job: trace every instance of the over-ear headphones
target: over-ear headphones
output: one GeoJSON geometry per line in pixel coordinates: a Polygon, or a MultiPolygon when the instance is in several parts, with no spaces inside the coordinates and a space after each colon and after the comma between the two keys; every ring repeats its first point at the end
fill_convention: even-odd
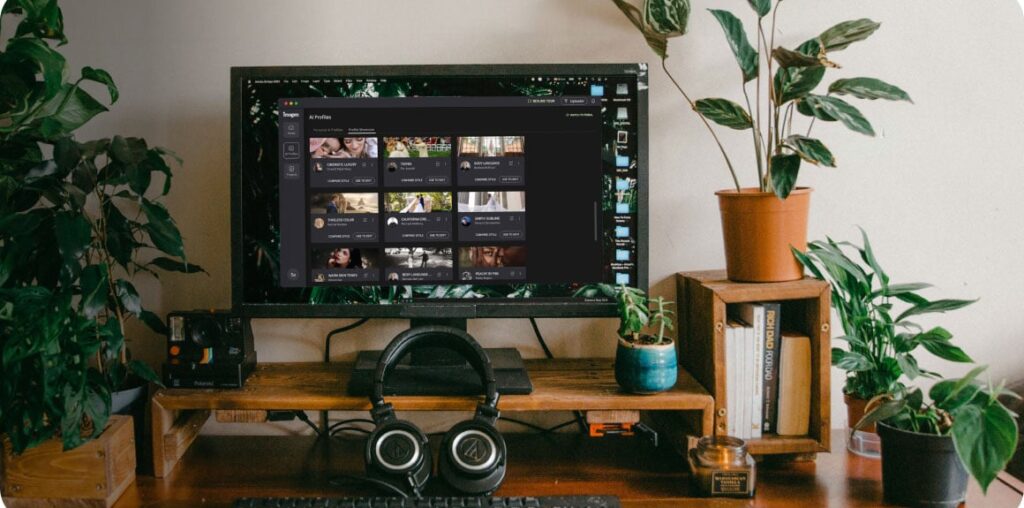
{"type": "Polygon", "coordinates": [[[429,480],[432,470],[431,453],[427,437],[414,423],[396,418],[392,405],[384,401],[384,385],[387,377],[406,353],[420,347],[444,348],[460,353],[478,373],[484,387],[486,399],[477,405],[474,418],[457,423],[445,434],[441,445],[438,470],[441,477],[456,490],[466,494],[485,495],[493,493],[502,483],[506,469],[506,444],[494,425],[499,415],[497,407],[499,396],[491,362],[482,347],[465,331],[445,326],[424,326],[408,330],[395,337],[380,356],[374,376],[370,400],[373,406],[371,415],[376,427],[367,439],[365,459],[368,476],[418,495],[429,480]]]}

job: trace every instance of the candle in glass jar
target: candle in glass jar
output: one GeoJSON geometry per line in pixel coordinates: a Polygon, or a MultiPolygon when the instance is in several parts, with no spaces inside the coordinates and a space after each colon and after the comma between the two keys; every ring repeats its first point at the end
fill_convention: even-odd
{"type": "Polygon", "coordinates": [[[694,484],[700,495],[719,497],[752,497],[755,489],[756,473],[756,464],[752,456],[748,455],[745,441],[729,436],[708,436],[700,439],[695,447],[689,451],[688,460],[694,484]]]}

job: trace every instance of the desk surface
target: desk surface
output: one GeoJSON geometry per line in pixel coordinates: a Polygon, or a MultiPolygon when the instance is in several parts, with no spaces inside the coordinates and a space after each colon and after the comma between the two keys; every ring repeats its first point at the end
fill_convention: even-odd
{"type": "MultiPolygon", "coordinates": [[[[246,496],[317,496],[380,495],[359,485],[333,487],[330,480],[340,474],[362,474],[362,441],[355,439],[316,440],[312,437],[200,436],[168,478],[139,477],[114,508],[141,506],[165,507],[230,506],[235,498],[246,496]]],[[[508,436],[510,459],[508,478],[497,494],[509,496],[525,495],[616,494],[630,507],[708,506],[707,500],[689,497],[692,491],[682,461],[668,449],[644,451],[638,441],[622,438],[588,439],[571,433],[548,436],[518,434],[508,436]]],[[[882,498],[879,462],[854,456],[845,451],[842,432],[834,432],[832,454],[819,454],[816,462],[759,464],[758,494],[754,500],[722,500],[713,506],[879,506],[882,498]]],[[[997,480],[991,487],[985,498],[972,480],[969,495],[969,506],[1018,507],[1022,495],[997,480]]]]}

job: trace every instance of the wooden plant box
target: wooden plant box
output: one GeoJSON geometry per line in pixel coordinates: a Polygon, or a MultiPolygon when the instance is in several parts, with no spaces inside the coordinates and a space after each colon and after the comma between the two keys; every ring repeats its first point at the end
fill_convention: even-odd
{"type": "Polygon", "coordinates": [[[0,461],[0,489],[4,502],[10,508],[21,506],[48,506],[110,507],[136,479],[136,461],[133,424],[131,416],[112,415],[104,432],[97,438],[73,450],[64,452],[60,439],[53,439],[16,456],[8,439],[3,438],[3,454],[0,461]]]}
{"type": "Polygon", "coordinates": [[[725,271],[686,272],[677,274],[679,333],[678,343],[680,362],[715,398],[715,432],[724,435],[731,415],[727,414],[725,363],[725,333],[728,306],[746,302],[780,302],[782,307],[781,316],[783,329],[803,333],[811,339],[811,408],[809,432],[807,436],[781,436],[770,434],[748,441],[748,450],[755,455],[788,455],[797,458],[813,458],[815,453],[830,451],[830,368],[830,287],[826,282],[808,278],[796,281],[777,283],[738,283],[727,280],[725,271]]]}

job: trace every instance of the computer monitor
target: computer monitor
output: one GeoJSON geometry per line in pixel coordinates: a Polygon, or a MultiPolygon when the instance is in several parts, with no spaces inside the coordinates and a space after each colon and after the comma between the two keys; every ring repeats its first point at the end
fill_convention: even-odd
{"type": "Polygon", "coordinates": [[[231,70],[232,228],[232,296],[234,310],[247,317],[388,317],[392,318],[595,317],[616,315],[610,287],[623,284],[647,289],[647,66],[643,64],[573,64],[344,67],[244,67],[231,70]]]}

